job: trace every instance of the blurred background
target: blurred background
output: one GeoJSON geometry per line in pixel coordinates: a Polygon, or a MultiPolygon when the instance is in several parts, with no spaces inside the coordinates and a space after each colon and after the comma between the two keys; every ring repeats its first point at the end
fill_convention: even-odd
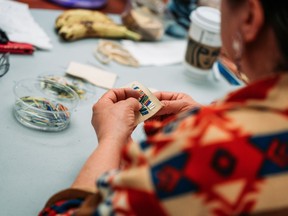
{"type": "MultiPolygon", "coordinates": [[[[52,9],[61,10],[67,9],[67,7],[61,6],[61,5],[48,0],[18,0],[19,2],[26,3],[28,4],[30,8],[52,9]]],[[[114,13],[118,14],[122,12],[124,10],[128,0],[107,0],[106,3],[106,4],[99,8],[97,9],[103,12],[110,13],[114,13]]]]}

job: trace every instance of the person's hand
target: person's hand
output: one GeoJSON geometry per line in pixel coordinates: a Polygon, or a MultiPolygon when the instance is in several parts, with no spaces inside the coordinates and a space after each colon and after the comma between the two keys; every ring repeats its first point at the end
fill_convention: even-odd
{"type": "Polygon", "coordinates": [[[140,96],[140,92],[130,89],[125,89],[116,89],[110,90],[102,96],[96,104],[94,104],[93,109],[92,124],[94,128],[98,138],[99,143],[107,141],[117,142],[120,147],[128,141],[133,131],[136,126],[136,122],[135,113],[142,107],[138,100],[140,96]]]}
{"type": "Polygon", "coordinates": [[[167,116],[179,113],[193,108],[203,106],[194,100],[188,95],[183,93],[165,92],[155,92],[154,95],[160,100],[163,105],[163,107],[160,111],[156,113],[155,117],[160,116],[167,116]]]}

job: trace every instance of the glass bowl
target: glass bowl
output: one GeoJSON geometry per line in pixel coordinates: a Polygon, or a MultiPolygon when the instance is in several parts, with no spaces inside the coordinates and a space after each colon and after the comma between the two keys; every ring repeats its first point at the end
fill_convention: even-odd
{"type": "Polygon", "coordinates": [[[41,130],[48,131],[60,131],[64,129],[69,125],[71,117],[72,111],[77,107],[79,100],[78,94],[72,89],[67,86],[54,81],[49,80],[39,78],[41,79],[25,79],[20,81],[15,84],[14,89],[15,100],[14,109],[14,114],[17,120],[22,124],[28,127],[41,130]]]}
{"type": "Polygon", "coordinates": [[[87,102],[93,99],[94,101],[96,98],[96,87],[82,79],[64,74],[61,72],[54,72],[53,74],[51,73],[44,73],[39,75],[38,78],[41,79],[45,79],[60,83],[61,84],[69,87],[77,93],[79,97],[79,104],[84,104],[82,103],[87,102]]]}

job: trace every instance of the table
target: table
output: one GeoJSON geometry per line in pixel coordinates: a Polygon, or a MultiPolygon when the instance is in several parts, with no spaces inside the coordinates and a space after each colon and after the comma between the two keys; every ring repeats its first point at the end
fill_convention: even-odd
{"type": "MultiPolygon", "coordinates": [[[[87,39],[71,43],[64,43],[60,41],[53,28],[55,19],[62,12],[58,10],[44,10],[32,9],[32,14],[39,24],[45,30],[52,41],[54,48],[50,51],[36,51],[33,56],[10,55],[11,66],[10,70],[4,77],[0,78],[0,94],[1,98],[0,117],[0,214],[4,216],[13,216],[17,215],[26,216],[36,215],[50,196],[60,190],[67,188],[71,184],[87,157],[97,145],[97,140],[91,124],[92,104],[106,91],[97,87],[95,98],[80,104],[73,114],[70,127],[60,132],[43,132],[27,128],[18,123],[13,116],[13,105],[14,101],[13,86],[18,80],[35,77],[43,73],[64,71],[70,61],[74,61],[86,64],[99,65],[92,54],[98,39],[87,39]]],[[[203,84],[193,83],[184,73],[185,69],[182,64],[155,68],[153,67],[131,68],[115,64],[104,66],[106,70],[117,73],[118,77],[115,87],[120,87],[132,81],[137,80],[146,86],[155,88],[159,90],[187,92],[200,102],[206,104],[234,89],[224,82],[207,82],[203,84]]],[[[141,124],[133,135],[133,139],[143,139],[143,134],[141,124]]]]}

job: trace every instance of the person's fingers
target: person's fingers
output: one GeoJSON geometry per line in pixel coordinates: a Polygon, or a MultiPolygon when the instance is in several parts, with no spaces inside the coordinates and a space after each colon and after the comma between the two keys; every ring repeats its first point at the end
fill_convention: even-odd
{"type": "Polygon", "coordinates": [[[115,103],[119,101],[124,100],[131,97],[134,98],[138,98],[140,97],[140,93],[139,92],[129,88],[117,88],[119,89],[114,89],[110,90],[103,95],[101,99],[106,99],[104,100],[111,101],[113,103],[115,103]]]}
{"type": "Polygon", "coordinates": [[[175,93],[171,92],[155,92],[154,94],[158,99],[158,100],[162,101],[163,100],[173,100],[174,98],[175,93]]]}
{"type": "Polygon", "coordinates": [[[179,112],[183,109],[183,107],[182,103],[179,103],[179,101],[175,102],[171,101],[162,101],[163,107],[163,108],[158,111],[160,112],[157,112],[157,115],[164,115],[171,114],[175,114],[179,112]]]}
{"type": "Polygon", "coordinates": [[[142,106],[140,102],[136,99],[131,97],[129,97],[129,98],[125,100],[125,104],[126,104],[133,108],[134,111],[138,111],[142,106]]]}
{"type": "Polygon", "coordinates": [[[155,92],[154,94],[160,101],[165,100],[171,101],[175,100],[179,100],[185,98],[190,99],[190,96],[186,95],[188,94],[183,93],[167,92],[155,92]]]}

